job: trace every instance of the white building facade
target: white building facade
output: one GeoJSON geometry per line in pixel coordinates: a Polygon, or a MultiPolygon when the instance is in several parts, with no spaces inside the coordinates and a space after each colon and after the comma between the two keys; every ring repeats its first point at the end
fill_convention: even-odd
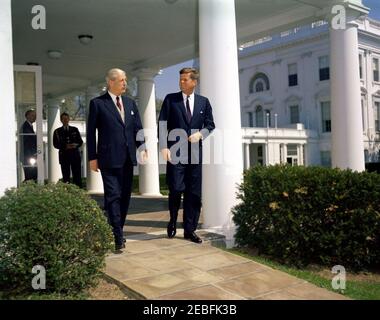
{"type": "MultiPolygon", "coordinates": [[[[330,54],[329,30],[326,22],[320,21],[308,26],[287,31],[277,36],[261,39],[255,43],[248,43],[240,48],[239,67],[242,131],[243,164],[245,169],[258,164],[269,165],[284,163],[295,165],[312,165],[331,166],[331,110],[330,79],[330,54]]],[[[379,70],[380,52],[380,22],[367,18],[358,21],[359,51],[359,63],[361,102],[360,108],[362,117],[363,137],[364,148],[363,155],[366,163],[380,163],[380,84],[379,70]]],[[[45,160],[45,177],[49,176],[48,171],[49,154],[48,149],[48,127],[45,120],[43,125],[45,160]]],[[[74,121],[70,123],[78,128],[84,140],[83,150],[86,144],[86,127],[84,121],[74,121]]],[[[82,152],[82,175],[86,177],[87,169],[86,152],[82,152]]],[[[159,173],[165,173],[166,165],[160,164],[159,173]]],[[[55,166],[56,175],[60,177],[59,166],[55,166]]],[[[134,174],[138,174],[137,167],[134,174]]]]}
{"type": "MultiPolygon", "coordinates": [[[[213,144],[214,152],[223,152],[232,158],[222,163],[205,164],[203,168],[203,210],[205,227],[226,234],[227,239],[233,239],[233,226],[231,210],[239,201],[236,196],[237,186],[243,180],[241,116],[253,111],[252,122],[258,122],[256,128],[243,130],[247,165],[255,158],[250,153],[257,145],[257,158],[266,163],[294,160],[295,164],[321,163],[321,151],[331,150],[331,166],[364,171],[364,145],[360,97],[363,92],[369,108],[375,103],[373,94],[368,85],[363,87],[367,92],[360,90],[358,38],[365,39],[368,47],[377,39],[365,28],[358,34],[355,22],[370,11],[360,0],[321,0],[241,1],[223,0],[151,1],[113,0],[109,10],[104,10],[104,0],[92,0],[90,5],[85,5],[80,1],[71,2],[70,6],[62,6],[61,1],[50,1],[49,6],[35,5],[27,0],[1,0],[0,5],[0,59],[2,63],[0,85],[5,93],[0,111],[0,136],[1,161],[0,197],[9,188],[19,186],[18,131],[26,108],[35,107],[37,116],[36,123],[38,182],[43,183],[45,179],[42,108],[46,101],[49,108],[49,138],[58,122],[58,109],[55,100],[69,93],[85,91],[89,99],[95,95],[107,69],[117,66],[139,77],[139,109],[144,127],[155,133],[155,112],[153,75],[160,69],[198,56],[201,73],[200,93],[208,97],[213,106],[215,122],[221,131],[230,133],[222,144],[213,144]],[[334,21],[345,16],[342,29],[333,24],[326,35],[321,34],[303,43],[311,48],[300,52],[279,40],[279,47],[252,54],[249,62],[249,55],[241,56],[238,65],[238,45],[319,20],[334,21]],[[259,105],[270,112],[266,127],[264,118],[255,115],[259,105]],[[123,21],[123,28],[108,28],[108,21],[123,21]],[[84,32],[89,33],[93,41],[84,45],[80,40],[84,32]],[[289,109],[299,130],[289,129],[289,109]],[[286,75],[291,72],[291,82],[297,77],[297,85],[289,87],[286,75]],[[318,73],[325,77],[330,72],[330,87],[328,79],[318,82],[318,73]],[[250,87],[251,81],[259,71],[267,77],[258,77],[250,87]],[[15,74],[15,65],[23,66],[15,74]],[[332,127],[330,148],[329,126],[332,127]],[[327,115],[330,107],[331,121],[327,115]],[[313,117],[322,118],[315,122],[313,117]]],[[[149,166],[144,169],[141,194],[159,194],[157,174],[156,149],[153,143],[149,166]]],[[[93,192],[101,188],[100,174],[89,173],[87,179],[88,191],[93,192]]],[[[370,64],[362,64],[368,82],[377,82],[369,75],[377,61],[369,58],[370,64]]],[[[364,121],[376,134],[376,129],[372,124],[375,114],[364,121]]],[[[371,48],[363,59],[378,52],[371,48]]],[[[49,147],[50,160],[55,158],[54,150],[49,147]]],[[[51,160],[49,168],[58,167],[51,160]]],[[[375,23],[369,23],[368,28],[374,28],[375,23]]],[[[368,158],[373,156],[368,149],[368,158]]]]}
{"type": "MultiPolygon", "coordinates": [[[[332,141],[331,136],[332,124],[331,117],[330,34],[328,25],[322,21],[300,28],[296,28],[272,37],[267,37],[240,47],[239,61],[241,112],[243,132],[244,168],[259,164],[290,163],[294,165],[314,165],[331,166],[332,141]]],[[[380,50],[380,22],[367,18],[356,21],[358,25],[358,39],[361,104],[355,107],[361,110],[364,149],[362,153],[366,163],[380,162],[380,129],[379,125],[380,115],[380,85],[379,72],[380,50]]]]}

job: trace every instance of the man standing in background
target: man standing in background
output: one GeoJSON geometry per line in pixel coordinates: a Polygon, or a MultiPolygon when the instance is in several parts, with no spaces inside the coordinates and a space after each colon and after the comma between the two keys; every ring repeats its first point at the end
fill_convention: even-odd
{"type": "Polygon", "coordinates": [[[79,130],[75,127],[69,126],[70,116],[66,113],[62,113],[60,117],[62,123],[62,127],[58,128],[54,131],[53,138],[53,144],[56,149],[59,149],[59,161],[61,168],[63,178],[63,182],[68,183],[70,182],[70,169],[73,176],[73,181],[78,187],[82,188],[81,173],[81,158],[79,150],[83,143],[79,130]]]}
{"type": "Polygon", "coordinates": [[[21,128],[21,132],[20,136],[22,136],[20,140],[21,144],[21,159],[23,159],[23,164],[24,174],[25,178],[24,181],[31,180],[37,181],[37,169],[36,165],[37,157],[37,137],[35,132],[33,128],[33,124],[36,120],[36,111],[31,109],[25,112],[25,116],[26,120],[23,124],[21,128]]]}

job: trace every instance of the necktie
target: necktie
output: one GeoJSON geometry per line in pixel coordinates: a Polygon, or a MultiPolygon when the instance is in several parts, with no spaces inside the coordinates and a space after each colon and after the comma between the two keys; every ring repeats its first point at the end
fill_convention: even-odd
{"type": "Polygon", "coordinates": [[[117,106],[119,109],[120,112],[122,108],[122,107],[120,103],[120,98],[118,95],[116,98],[116,102],[117,106]]]}
{"type": "Polygon", "coordinates": [[[190,96],[187,96],[186,104],[187,118],[190,123],[192,116],[190,108],[189,100],[190,96]]]}

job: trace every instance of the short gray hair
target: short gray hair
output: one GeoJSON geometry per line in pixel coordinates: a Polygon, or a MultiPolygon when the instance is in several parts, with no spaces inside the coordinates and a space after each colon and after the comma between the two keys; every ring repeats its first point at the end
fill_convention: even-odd
{"type": "Polygon", "coordinates": [[[125,75],[126,75],[126,72],[124,70],[117,68],[113,68],[109,70],[108,71],[106,75],[105,79],[107,83],[108,84],[110,80],[115,80],[116,76],[121,73],[125,75]]]}

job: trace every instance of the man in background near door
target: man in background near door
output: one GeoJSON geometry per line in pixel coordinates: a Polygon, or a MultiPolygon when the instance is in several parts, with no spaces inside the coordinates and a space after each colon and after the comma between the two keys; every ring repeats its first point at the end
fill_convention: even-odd
{"type": "Polygon", "coordinates": [[[83,142],[78,128],[69,125],[70,117],[68,113],[62,113],[60,117],[62,123],[62,127],[56,129],[53,134],[53,144],[56,149],[59,149],[59,161],[61,168],[63,178],[63,182],[68,183],[70,182],[70,174],[72,171],[73,180],[74,184],[81,188],[82,187],[81,174],[81,158],[79,148],[82,146],[83,142]]]}
{"type": "Polygon", "coordinates": [[[25,116],[26,120],[23,124],[20,131],[20,140],[21,144],[20,148],[21,152],[21,156],[20,159],[22,159],[25,178],[24,181],[31,180],[37,181],[37,137],[35,132],[33,128],[33,124],[36,120],[36,111],[31,109],[25,112],[25,116]]]}

